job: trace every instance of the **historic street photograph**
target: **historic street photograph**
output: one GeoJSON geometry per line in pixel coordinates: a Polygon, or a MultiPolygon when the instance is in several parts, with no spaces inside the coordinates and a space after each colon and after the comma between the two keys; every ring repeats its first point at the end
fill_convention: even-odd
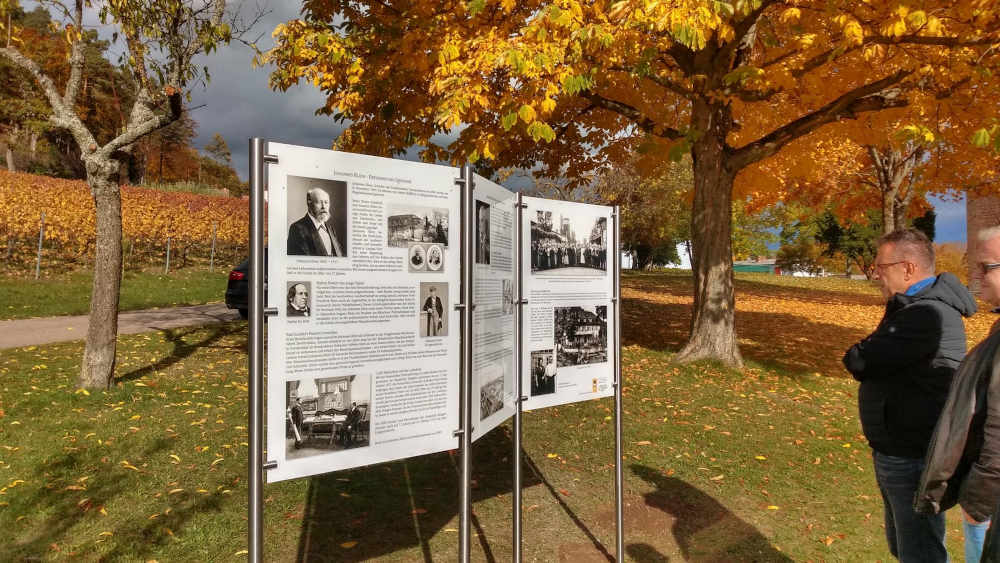
{"type": "Polygon", "coordinates": [[[532,274],[554,273],[558,270],[558,275],[605,275],[607,268],[607,221],[606,217],[577,216],[536,209],[536,216],[531,221],[530,253],[532,274]]]}

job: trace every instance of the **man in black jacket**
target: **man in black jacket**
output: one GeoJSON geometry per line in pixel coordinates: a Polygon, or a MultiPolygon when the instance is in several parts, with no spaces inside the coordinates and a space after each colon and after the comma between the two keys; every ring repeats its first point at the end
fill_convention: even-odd
{"type": "MultiPolygon", "coordinates": [[[[1000,321],[997,321],[987,338],[972,350],[959,367],[927,453],[927,464],[922,476],[914,507],[919,512],[933,514],[942,512],[957,503],[962,510],[966,561],[980,561],[986,531],[990,524],[990,516],[1000,503],[1000,359],[997,355],[1000,350],[1000,321]]],[[[982,299],[993,306],[1000,306],[1000,226],[981,231],[977,263],[982,273],[982,299]]],[[[995,561],[1000,555],[993,551],[981,560],[995,561]]]]}
{"type": "Polygon", "coordinates": [[[915,513],[912,504],[924,464],[924,457],[936,423],[946,399],[953,374],[966,352],[966,336],[962,318],[975,312],[976,306],[972,296],[956,277],[948,272],[934,277],[934,249],[926,236],[916,230],[900,230],[879,238],[875,274],[887,302],[883,318],[873,333],[849,349],[843,359],[845,366],[860,383],[858,398],[862,427],[872,449],[876,480],[884,501],[886,534],[890,550],[900,561],[947,561],[944,514],[926,515],[915,513]]]}

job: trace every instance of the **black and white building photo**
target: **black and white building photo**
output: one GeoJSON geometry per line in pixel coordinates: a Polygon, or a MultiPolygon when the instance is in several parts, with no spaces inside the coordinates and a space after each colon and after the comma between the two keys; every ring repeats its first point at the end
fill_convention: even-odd
{"type": "Polygon", "coordinates": [[[555,307],[554,312],[554,333],[556,356],[558,368],[608,362],[607,339],[607,305],[592,307],[555,307]]]}
{"type": "Polygon", "coordinates": [[[449,223],[448,210],[444,208],[434,208],[411,205],[396,203],[387,203],[386,208],[387,234],[387,246],[392,247],[408,248],[411,243],[437,243],[448,247],[448,229],[449,223]]]}
{"type": "Polygon", "coordinates": [[[372,379],[370,375],[348,375],[304,379],[286,382],[286,459],[293,459],[369,446],[370,442],[371,387],[372,379]]]}
{"type": "Polygon", "coordinates": [[[607,217],[577,216],[536,209],[536,216],[531,221],[531,272],[535,274],[556,271],[561,275],[603,275],[607,269],[607,217]]]}

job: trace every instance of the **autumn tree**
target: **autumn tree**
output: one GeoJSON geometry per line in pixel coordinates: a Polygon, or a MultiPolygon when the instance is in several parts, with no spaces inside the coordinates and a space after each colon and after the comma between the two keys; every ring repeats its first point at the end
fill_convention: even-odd
{"type": "Polygon", "coordinates": [[[205,151],[220,164],[229,165],[232,163],[231,152],[224,138],[219,133],[215,133],[212,138],[212,139],[205,147],[205,151]]]}
{"type": "Polygon", "coordinates": [[[847,0],[830,4],[792,0],[558,1],[305,0],[301,17],[276,29],[276,46],[263,58],[275,65],[271,85],[283,90],[302,80],[318,85],[328,97],[321,111],[351,124],[337,143],[340,148],[384,155],[397,154],[416,143],[427,161],[489,158],[501,165],[533,169],[548,177],[584,178],[605,166],[623,162],[635,150],[662,156],[691,153],[694,171],[692,218],[694,305],[690,337],[677,359],[715,358],[730,364],[742,364],[734,326],[732,203],[735,191],[752,192],[755,178],[743,172],[801,138],[830,124],[910,104],[912,98],[952,87],[969,87],[992,75],[1000,56],[996,7],[981,0],[847,0]],[[458,133],[447,146],[434,141],[436,133],[458,133]]]}
{"type": "Polygon", "coordinates": [[[678,262],[677,245],[690,240],[690,196],[693,185],[693,173],[690,158],[670,163],[651,177],[645,174],[639,158],[632,158],[618,167],[601,170],[593,184],[594,198],[592,203],[620,206],[620,227],[623,250],[631,254],[636,269],[645,269],[656,263],[678,262]]]}
{"type": "Polygon", "coordinates": [[[872,278],[877,250],[876,241],[882,232],[881,215],[877,210],[869,210],[863,219],[858,221],[851,219],[842,220],[828,210],[817,217],[814,236],[816,241],[824,245],[823,255],[828,257],[843,256],[849,264],[853,263],[868,279],[872,278]]]}
{"type": "MultiPolygon", "coordinates": [[[[85,75],[84,0],[75,0],[71,3],[47,2],[65,19],[64,34],[67,40],[69,74],[62,84],[12,41],[0,50],[0,56],[29,73],[49,105],[51,125],[69,132],[81,152],[96,211],[95,264],[88,332],[79,381],[83,388],[107,388],[114,376],[122,255],[122,222],[119,180],[120,164],[138,140],[178,120],[184,113],[183,103],[188,87],[200,74],[193,61],[197,55],[209,52],[231,37],[230,25],[224,20],[225,0],[199,1],[170,0],[166,1],[131,0],[111,1],[98,6],[102,21],[112,24],[124,41],[127,54],[126,60],[136,93],[122,128],[106,141],[99,141],[78,110],[82,87],[89,78],[85,75]]],[[[8,21],[7,15],[17,4],[9,0],[0,0],[0,20],[8,21]]],[[[11,26],[3,31],[16,38],[22,30],[11,26]]]]}

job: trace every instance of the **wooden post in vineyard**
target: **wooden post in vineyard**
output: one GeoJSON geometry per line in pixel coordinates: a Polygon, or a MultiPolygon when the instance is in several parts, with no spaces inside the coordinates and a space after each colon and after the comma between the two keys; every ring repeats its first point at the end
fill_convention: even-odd
{"type": "Polygon", "coordinates": [[[39,235],[38,242],[38,247],[36,261],[35,279],[38,280],[40,275],[40,266],[44,236],[45,214],[43,210],[41,214],[39,235]]]}
{"type": "Polygon", "coordinates": [[[216,248],[217,232],[217,222],[213,222],[213,230],[211,246],[210,265],[210,272],[214,272],[214,261],[216,248]]]}
{"type": "Polygon", "coordinates": [[[164,273],[166,274],[169,273],[170,262],[171,246],[171,237],[168,236],[167,240],[166,255],[165,269],[164,273]]]}

